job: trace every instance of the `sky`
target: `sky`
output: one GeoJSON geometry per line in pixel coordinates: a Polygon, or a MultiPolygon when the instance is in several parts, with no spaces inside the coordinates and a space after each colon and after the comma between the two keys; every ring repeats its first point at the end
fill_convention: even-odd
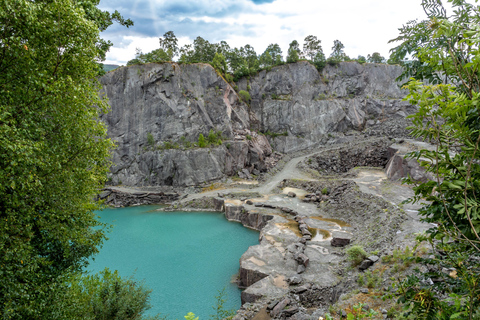
{"type": "Polygon", "coordinates": [[[117,10],[126,18],[133,19],[135,26],[128,28],[115,24],[100,35],[105,39],[110,40],[113,44],[104,63],[111,64],[125,65],[127,61],[135,57],[136,47],[146,53],[159,48],[159,38],[169,31],[173,31],[178,39],[180,46],[191,43],[198,35],[212,43],[217,43],[224,40],[233,48],[251,44],[259,56],[269,44],[279,43],[285,59],[290,41],[297,40],[303,46],[304,38],[312,34],[320,40],[325,54],[329,57],[334,40],[340,40],[345,46],[344,52],[352,58],[377,52],[388,59],[390,49],[396,44],[387,42],[399,35],[398,28],[412,20],[426,18],[419,0],[272,0],[101,0],[99,7],[110,12],[117,10]]]}

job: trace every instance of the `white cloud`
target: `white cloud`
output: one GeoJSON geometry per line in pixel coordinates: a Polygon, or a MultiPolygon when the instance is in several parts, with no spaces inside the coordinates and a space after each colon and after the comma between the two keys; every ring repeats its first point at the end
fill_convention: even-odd
{"type": "MultiPolygon", "coordinates": [[[[247,0],[173,0],[135,0],[131,12],[146,19],[136,23],[151,23],[151,25],[139,25],[137,31],[124,30],[122,45],[115,43],[107,57],[107,61],[123,64],[134,57],[136,47],[140,47],[145,53],[158,47],[158,37],[172,29],[181,40],[180,44],[191,43],[196,36],[200,36],[211,41],[225,40],[232,48],[251,44],[260,55],[270,43],[279,43],[285,56],[290,42],[296,39],[302,46],[304,37],[311,34],[321,39],[324,52],[328,55],[335,39],[341,40],[345,47],[345,52],[351,57],[370,54],[376,51],[387,57],[391,46],[387,42],[398,35],[398,28],[410,20],[425,17],[419,0],[390,1],[382,0],[340,0],[334,1],[316,0],[278,0],[271,3],[256,5],[247,0]],[[178,25],[182,19],[191,19],[182,25],[178,25]],[[180,34],[175,30],[175,26],[181,27],[180,34]],[[138,34],[139,30],[143,30],[143,36],[138,34]],[[153,39],[152,34],[158,35],[153,39]]],[[[130,12],[122,12],[128,18],[130,12]]]]}

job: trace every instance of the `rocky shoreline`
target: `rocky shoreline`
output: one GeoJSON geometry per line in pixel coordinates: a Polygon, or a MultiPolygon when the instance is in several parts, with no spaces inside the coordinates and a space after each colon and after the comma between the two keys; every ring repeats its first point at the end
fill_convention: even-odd
{"type": "Polygon", "coordinates": [[[349,145],[339,146],[335,152],[318,151],[312,155],[291,158],[278,172],[260,185],[248,185],[247,189],[236,186],[190,194],[179,192],[162,192],[107,188],[101,196],[109,203],[132,205],[151,203],[171,203],[165,210],[212,210],[223,212],[228,220],[240,222],[245,226],[260,231],[259,244],[248,249],[241,257],[238,280],[238,285],[245,290],[241,294],[242,305],[234,319],[252,319],[261,314],[270,318],[317,319],[325,314],[342,297],[361,289],[353,279],[366,270],[380,264],[379,259],[392,253],[392,248],[413,245],[412,234],[426,229],[415,215],[415,207],[401,207],[400,202],[411,195],[411,190],[388,178],[385,172],[392,171],[391,163],[397,161],[395,177],[407,173],[408,161],[399,166],[395,150],[402,150],[401,154],[419,143],[411,140],[403,141],[399,146],[408,144],[408,148],[402,148],[385,140],[367,142],[360,149],[365,150],[361,154],[349,145]],[[346,171],[329,172],[326,177],[318,163],[334,163],[341,152],[350,152],[356,155],[348,162],[355,166],[346,171]],[[351,269],[344,249],[360,244],[369,254],[358,268],[351,269]],[[262,187],[283,174],[290,174],[290,178],[281,180],[270,192],[264,193],[262,187]],[[295,172],[287,165],[292,161],[297,163],[295,172]],[[368,166],[378,164],[378,159],[382,159],[383,168],[368,166]],[[367,166],[357,167],[354,158],[358,164],[367,166]],[[303,176],[298,177],[298,172],[303,172],[303,176]],[[377,152],[377,156],[372,155],[373,150],[377,152]],[[405,211],[412,210],[410,215],[405,211]]]}

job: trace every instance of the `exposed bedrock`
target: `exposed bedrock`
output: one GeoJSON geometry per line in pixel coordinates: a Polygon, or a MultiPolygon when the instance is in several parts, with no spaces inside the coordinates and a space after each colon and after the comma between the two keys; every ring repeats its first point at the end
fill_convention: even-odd
{"type": "Polygon", "coordinates": [[[405,91],[401,90],[395,79],[401,74],[401,67],[377,64],[341,63],[337,66],[327,66],[320,74],[309,62],[300,62],[273,68],[270,72],[264,71],[249,79],[242,79],[239,83],[239,89],[246,90],[249,86],[252,99],[251,107],[258,121],[250,121],[253,129],[283,135],[271,140],[274,150],[282,152],[296,151],[324,143],[329,134],[346,132],[351,130],[368,132],[370,134],[403,134],[391,126],[386,130],[378,130],[377,126],[396,120],[403,121],[405,116],[414,112],[416,108],[401,100],[405,97],[405,91]]]}
{"type": "Polygon", "coordinates": [[[107,74],[100,79],[103,86],[102,92],[108,96],[111,112],[101,117],[108,127],[108,135],[117,145],[112,157],[111,184],[131,186],[165,185],[176,186],[192,186],[219,179],[236,174],[244,169],[257,174],[267,169],[273,149],[284,153],[302,150],[315,146],[320,146],[335,136],[362,132],[366,135],[402,135],[403,127],[397,123],[404,121],[406,116],[416,109],[401,100],[405,94],[394,80],[401,72],[400,67],[374,64],[341,63],[336,67],[328,66],[320,73],[306,61],[277,67],[238,82],[238,90],[249,90],[252,100],[249,106],[242,102],[232,87],[207,64],[180,65],[173,63],[138,65],[121,68],[107,74]],[[202,133],[206,138],[211,130],[221,133],[223,144],[204,148],[192,147],[202,133]]]}

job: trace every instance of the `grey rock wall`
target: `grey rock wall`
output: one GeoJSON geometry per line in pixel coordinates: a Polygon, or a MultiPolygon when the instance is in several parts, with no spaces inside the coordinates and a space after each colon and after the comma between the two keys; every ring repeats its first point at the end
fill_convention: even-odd
{"type": "Polygon", "coordinates": [[[392,126],[381,126],[389,121],[402,120],[416,109],[400,99],[406,95],[394,80],[401,72],[401,67],[375,64],[341,63],[337,66],[328,66],[320,73],[307,61],[277,67],[238,82],[238,90],[249,90],[252,100],[249,106],[241,101],[232,87],[207,64],[180,65],[173,63],[138,65],[120,68],[103,76],[100,80],[103,86],[101,94],[108,96],[111,111],[101,117],[108,127],[108,135],[117,145],[112,158],[111,181],[113,185],[141,186],[152,185],[190,186],[220,179],[226,176],[235,174],[244,169],[261,172],[267,169],[268,158],[272,153],[272,148],[280,152],[287,153],[322,145],[332,137],[359,132],[381,135],[390,134],[392,126]],[[200,132],[206,137],[211,129],[222,132],[224,143],[220,146],[209,148],[195,148],[161,149],[165,142],[182,145],[197,142],[200,132]],[[285,135],[275,137],[260,135],[258,131],[285,135]]]}
{"type": "Polygon", "coordinates": [[[406,94],[395,80],[401,73],[401,67],[378,64],[360,64],[353,62],[343,62],[336,66],[327,66],[320,74],[309,62],[299,62],[295,64],[288,64],[274,68],[270,72],[262,71],[257,76],[241,80],[238,88],[245,90],[249,88],[252,99],[251,108],[258,121],[252,121],[252,125],[257,130],[279,134],[287,132],[287,136],[280,136],[270,140],[275,150],[286,153],[301,150],[324,143],[329,135],[351,131],[363,131],[367,128],[397,119],[403,120],[405,116],[414,112],[415,108],[402,100],[406,94]]]}

